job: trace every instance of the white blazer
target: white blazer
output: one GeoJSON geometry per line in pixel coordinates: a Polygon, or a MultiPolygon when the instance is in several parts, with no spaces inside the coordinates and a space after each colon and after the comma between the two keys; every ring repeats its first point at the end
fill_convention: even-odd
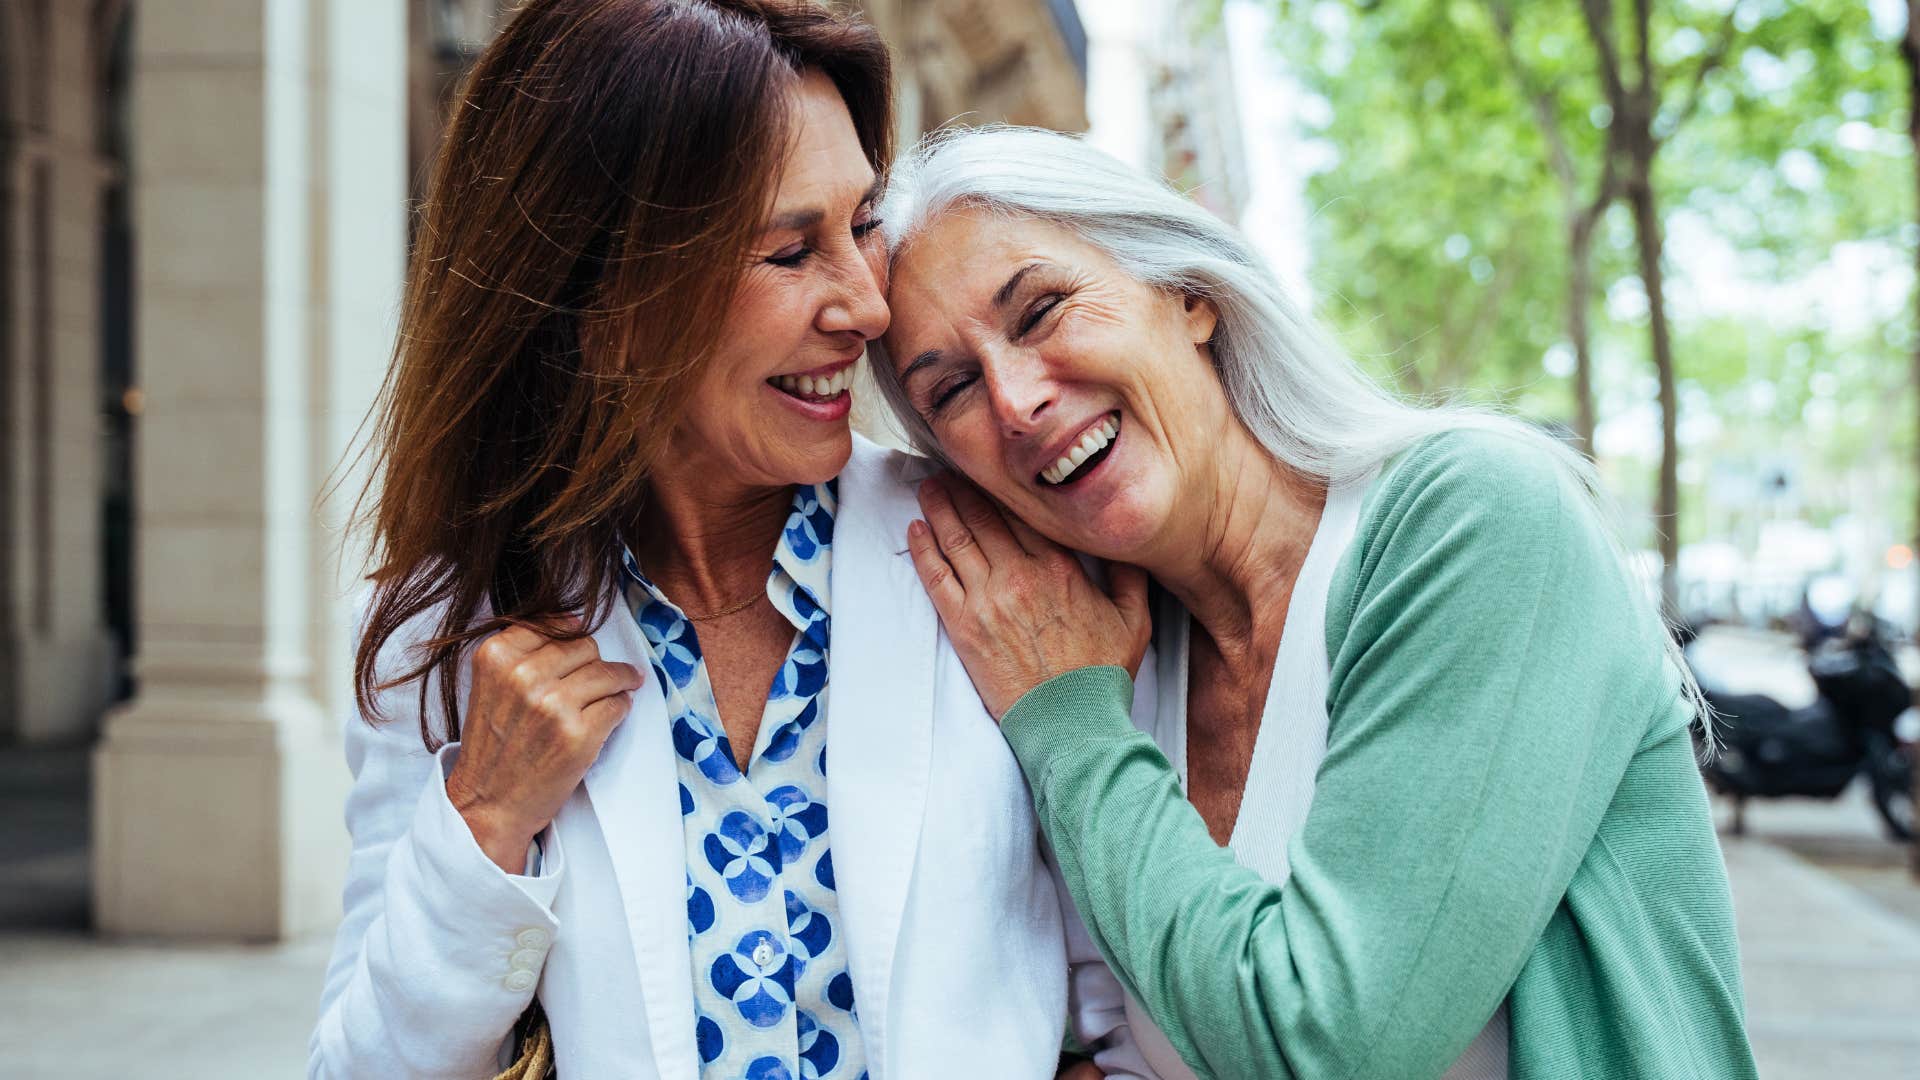
{"type": "MultiPolygon", "coordinates": [[[[1073,1029],[1111,1075],[1151,1077],[1126,1032],[1124,993],[1099,958],[1043,853],[1022,773],[945,639],[904,548],[922,463],[856,438],[855,455],[840,479],[834,544],[827,787],[838,898],[871,1080],[1051,1078],[1071,1009],[1073,1029]]],[[[384,695],[385,724],[348,718],[344,744],[355,779],[346,810],[353,845],[343,912],[310,1049],[310,1078],[489,1078],[501,1063],[512,1024],[537,993],[551,1023],[560,1078],[697,1078],[684,845],[671,737],[662,698],[651,678],[546,833],[540,877],[509,877],[483,854],[445,795],[444,774],[459,752],[456,742],[429,756],[421,742],[417,685],[384,695]]],[[[638,626],[620,608],[593,634],[603,659],[646,665],[638,626]]],[[[389,646],[397,652],[430,628],[425,618],[389,646]]],[[[1151,686],[1136,696],[1151,709],[1151,686]]]]}

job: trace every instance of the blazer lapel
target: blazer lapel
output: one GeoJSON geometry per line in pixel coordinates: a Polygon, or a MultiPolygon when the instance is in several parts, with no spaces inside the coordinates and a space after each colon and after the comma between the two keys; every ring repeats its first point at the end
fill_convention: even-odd
{"type": "Polygon", "coordinates": [[[675,765],[664,701],[649,664],[640,630],[617,597],[610,615],[594,635],[602,660],[633,664],[646,674],[647,684],[636,693],[628,716],[611,734],[584,779],[614,869],[635,954],[654,1062],[662,1077],[691,1079],[697,1075],[691,964],[687,945],[686,861],[675,765]]]}
{"type": "Polygon", "coordinates": [[[855,454],[839,483],[840,506],[835,524],[828,713],[828,793],[833,863],[860,1026],[874,1080],[891,1078],[887,1043],[891,982],[899,935],[918,849],[930,775],[938,623],[905,550],[905,526],[917,513],[911,487],[894,472],[901,460],[856,437],[855,454]]]}

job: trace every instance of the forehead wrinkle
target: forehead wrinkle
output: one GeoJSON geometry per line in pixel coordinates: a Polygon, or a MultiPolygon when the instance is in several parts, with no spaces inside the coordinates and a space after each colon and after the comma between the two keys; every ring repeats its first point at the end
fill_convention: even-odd
{"type": "Polygon", "coordinates": [[[956,282],[986,276],[982,262],[1004,266],[1024,259],[1023,271],[1051,266],[1047,259],[1004,236],[990,238],[983,250],[978,228],[1009,224],[1013,219],[972,206],[962,206],[933,215],[922,225],[900,236],[889,260],[890,280],[888,299],[895,313],[890,337],[903,336],[923,318],[940,324],[937,335],[930,326],[925,337],[954,339],[954,347],[933,346],[914,353],[914,360],[897,368],[899,385],[941,363],[955,363],[973,359],[973,337],[994,333],[999,323],[992,306],[1002,301],[956,282]],[[954,221],[954,217],[974,217],[985,214],[988,222],[954,221]]]}
{"type": "MultiPolygon", "coordinates": [[[[937,304],[920,308],[919,314],[930,322],[921,341],[943,342],[946,338],[956,338],[957,351],[945,344],[930,344],[913,354],[913,359],[897,369],[896,381],[905,388],[915,376],[924,374],[937,367],[962,360],[967,354],[965,336],[955,324],[953,314],[940,309],[937,304]]],[[[911,302],[902,304],[915,290],[910,284],[903,290],[901,278],[895,278],[888,299],[895,312],[894,331],[902,331],[913,326],[911,317],[902,317],[911,302]]],[[[919,291],[926,291],[923,282],[919,291]]],[[[905,355],[904,349],[895,355],[905,355]]]]}

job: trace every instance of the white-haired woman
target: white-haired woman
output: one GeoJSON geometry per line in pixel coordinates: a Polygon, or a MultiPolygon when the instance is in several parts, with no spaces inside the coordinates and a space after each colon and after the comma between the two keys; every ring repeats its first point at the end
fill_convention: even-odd
{"type": "Polygon", "coordinates": [[[939,137],[896,168],[881,214],[890,245],[892,322],[876,372],[914,441],[970,479],[929,482],[907,544],[955,646],[1027,774],[1042,823],[1092,934],[1166,1038],[1156,1069],[1226,1077],[1752,1077],[1730,898],[1688,732],[1697,694],[1605,525],[1589,466],[1545,437],[1486,412],[1412,408],[1375,387],[1318,334],[1240,237],[1185,199],[1064,135],[1000,128],[939,137]],[[1152,635],[1157,658],[1158,718],[1146,733],[1129,723],[1130,680],[1152,635]],[[1091,585],[1065,547],[1115,563],[1108,591],[1091,585]]]}

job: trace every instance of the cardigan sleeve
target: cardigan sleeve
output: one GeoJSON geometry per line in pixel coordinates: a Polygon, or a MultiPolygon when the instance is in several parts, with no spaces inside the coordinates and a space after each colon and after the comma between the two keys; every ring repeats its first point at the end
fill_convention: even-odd
{"type": "Polygon", "coordinates": [[[1652,715],[1675,717],[1657,624],[1570,476],[1505,436],[1444,436],[1410,452],[1378,485],[1328,598],[1329,741],[1309,815],[1290,852],[1291,876],[1283,886],[1266,882],[1214,843],[1158,748],[1126,721],[1130,686],[1119,668],[1080,669],[1040,685],[1003,719],[1071,893],[1122,979],[1200,1076],[1322,1077],[1437,1076],[1460,1054],[1508,992],[1580,863],[1652,715]]]}

